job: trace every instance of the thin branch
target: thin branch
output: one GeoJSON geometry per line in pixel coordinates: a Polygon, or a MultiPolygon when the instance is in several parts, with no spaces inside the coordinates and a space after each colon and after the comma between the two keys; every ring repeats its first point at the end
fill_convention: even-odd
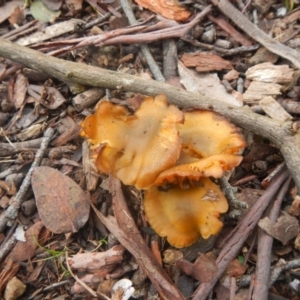
{"type": "Polygon", "coordinates": [[[204,96],[200,94],[191,92],[163,83],[152,80],[148,80],[135,76],[103,69],[79,63],[67,61],[46,55],[37,51],[0,39],[0,55],[10,59],[31,68],[47,74],[67,83],[78,83],[83,85],[115,89],[121,88],[125,91],[127,91],[154,96],[158,94],[165,94],[171,104],[184,108],[195,108],[213,110],[223,115],[239,126],[244,128],[270,140],[282,153],[285,159],[287,165],[300,192],[300,131],[294,132],[292,128],[292,122],[288,121],[284,123],[257,114],[251,111],[250,107],[235,107],[224,102],[220,99],[204,96]]]}

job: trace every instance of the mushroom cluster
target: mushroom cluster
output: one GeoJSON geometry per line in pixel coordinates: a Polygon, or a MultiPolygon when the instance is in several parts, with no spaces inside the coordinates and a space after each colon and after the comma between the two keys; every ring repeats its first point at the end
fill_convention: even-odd
{"type": "Polygon", "coordinates": [[[99,103],[94,114],[87,117],[81,124],[82,130],[81,135],[89,140],[92,152],[92,157],[98,170],[106,174],[112,174],[119,179],[126,185],[132,185],[139,189],[145,190],[144,195],[144,208],[147,219],[153,229],[162,237],[166,237],[169,243],[177,248],[189,246],[201,236],[205,239],[218,233],[223,224],[219,219],[221,213],[225,213],[229,207],[226,199],[216,184],[211,181],[209,177],[218,178],[222,177],[225,171],[237,166],[243,158],[237,153],[245,146],[245,141],[237,128],[220,115],[211,111],[199,110],[183,112],[173,105],[168,105],[166,97],[158,94],[155,98],[149,97],[145,98],[138,110],[133,115],[124,107],[105,101],[99,103]]]}

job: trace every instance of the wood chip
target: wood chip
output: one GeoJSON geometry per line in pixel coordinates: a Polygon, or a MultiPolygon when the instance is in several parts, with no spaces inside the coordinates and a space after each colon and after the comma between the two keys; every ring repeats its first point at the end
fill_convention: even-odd
{"type": "Polygon", "coordinates": [[[246,73],[247,80],[248,79],[253,80],[261,82],[276,83],[282,84],[289,83],[293,78],[294,74],[294,70],[288,67],[290,66],[286,65],[274,65],[268,62],[266,63],[262,63],[248,69],[246,73]]]}
{"type": "Polygon", "coordinates": [[[292,116],[277,102],[274,98],[270,96],[267,96],[258,102],[261,107],[265,112],[268,115],[273,119],[284,122],[284,121],[291,120],[292,118],[292,116]]]}
{"type": "Polygon", "coordinates": [[[182,6],[178,5],[178,2],[175,0],[154,0],[150,1],[146,0],[136,0],[135,2],[139,5],[152,11],[159,14],[168,19],[179,21],[186,21],[190,15],[192,13],[191,12],[187,10],[182,6]]]}
{"type": "Polygon", "coordinates": [[[196,67],[196,71],[200,72],[219,71],[229,69],[233,69],[232,65],[229,61],[225,60],[219,56],[208,53],[204,53],[196,52],[194,53],[187,53],[182,55],[181,60],[186,67],[196,67]]]}
{"type": "Polygon", "coordinates": [[[256,81],[252,81],[250,85],[247,90],[243,95],[243,99],[245,103],[250,104],[251,104],[255,103],[263,98],[263,97],[268,96],[272,96],[281,95],[281,85],[280,85],[276,83],[269,83],[256,81]]]}

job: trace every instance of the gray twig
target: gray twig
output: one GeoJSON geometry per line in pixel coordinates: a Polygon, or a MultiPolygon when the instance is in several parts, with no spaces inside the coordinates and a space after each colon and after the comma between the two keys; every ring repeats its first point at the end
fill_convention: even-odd
{"type": "MultiPolygon", "coordinates": [[[[150,69],[153,74],[154,78],[158,81],[165,82],[165,80],[159,68],[151,54],[149,49],[147,45],[145,44],[140,44],[140,48],[145,58],[146,59],[150,69]]],[[[131,7],[128,1],[126,0],[120,0],[120,2],[124,12],[127,17],[129,21],[130,25],[137,25],[138,23],[134,15],[131,7]]]]}

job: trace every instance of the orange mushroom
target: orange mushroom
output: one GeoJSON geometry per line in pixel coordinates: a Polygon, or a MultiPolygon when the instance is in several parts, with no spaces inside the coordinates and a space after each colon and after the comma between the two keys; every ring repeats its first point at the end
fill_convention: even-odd
{"type": "Polygon", "coordinates": [[[184,124],[177,125],[182,142],[182,151],[180,157],[175,166],[161,173],[155,181],[155,185],[160,186],[170,184],[179,184],[183,187],[186,182],[192,183],[204,177],[210,177],[219,178],[223,176],[224,172],[233,168],[240,164],[242,157],[235,154],[246,146],[242,135],[238,132],[237,128],[223,117],[215,112],[202,110],[191,111],[184,113],[185,120],[184,124]]]}
{"type": "Polygon", "coordinates": [[[183,122],[183,113],[174,106],[168,106],[164,95],[159,95],[154,98],[150,97],[146,98],[133,116],[125,108],[106,102],[100,102],[95,113],[82,122],[82,136],[87,137],[92,145],[96,152],[96,166],[101,172],[114,174],[118,178],[126,185],[134,185],[140,189],[146,189],[150,187],[161,172],[174,166],[180,155],[181,143],[176,125],[183,122]]]}
{"type": "Polygon", "coordinates": [[[167,237],[168,242],[172,245],[179,248],[189,246],[201,236],[205,239],[218,233],[222,227],[222,223],[219,219],[221,213],[225,213],[229,207],[226,199],[216,184],[207,178],[203,178],[199,181],[197,186],[185,190],[178,187],[169,189],[167,192],[159,191],[156,187],[152,187],[145,192],[144,203],[144,208],[147,219],[153,229],[162,237],[167,237]]]}
{"type": "Polygon", "coordinates": [[[224,172],[238,165],[243,158],[237,154],[245,145],[245,141],[234,125],[228,122],[225,118],[214,112],[201,110],[183,113],[173,106],[168,106],[165,96],[159,95],[154,98],[150,97],[146,98],[138,110],[132,115],[126,108],[102,101],[98,106],[96,112],[81,123],[82,129],[82,136],[88,138],[94,152],[95,164],[98,170],[107,174],[111,173],[127,185],[133,185],[140,189],[148,189],[145,193],[144,206],[147,219],[155,231],[161,236],[166,236],[170,244],[180,248],[190,245],[200,237],[207,238],[218,233],[223,224],[219,219],[220,214],[226,212],[228,208],[226,199],[218,187],[208,177],[220,178],[224,172]],[[166,192],[159,191],[156,186],[170,185],[174,186],[166,192]]]}
{"type": "Polygon", "coordinates": [[[199,181],[202,177],[208,177],[221,178],[225,171],[229,170],[239,165],[243,157],[229,154],[220,154],[218,155],[213,155],[206,158],[200,159],[190,163],[178,165],[163,172],[159,175],[155,182],[155,185],[160,186],[168,186],[169,184],[176,185],[180,185],[181,188],[184,188],[188,183],[188,186],[192,185],[199,181]]]}
{"type": "Polygon", "coordinates": [[[232,124],[225,118],[219,114],[212,111],[202,110],[197,110],[189,112],[184,112],[184,117],[185,119],[184,124],[180,124],[177,126],[179,130],[180,136],[182,139],[182,147],[184,151],[195,157],[199,158],[217,154],[235,154],[246,145],[243,137],[235,126],[232,124]]]}

